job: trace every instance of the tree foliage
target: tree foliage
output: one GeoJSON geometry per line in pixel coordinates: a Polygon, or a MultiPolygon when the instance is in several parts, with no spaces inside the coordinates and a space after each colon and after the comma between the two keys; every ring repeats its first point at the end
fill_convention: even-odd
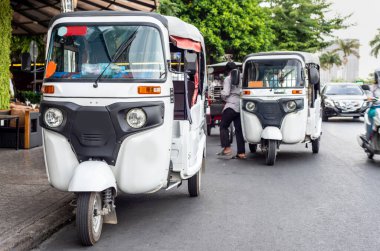
{"type": "Polygon", "coordinates": [[[9,86],[10,73],[9,69],[10,61],[10,50],[11,34],[12,30],[11,25],[12,15],[12,11],[10,3],[10,0],[0,0],[0,35],[1,33],[0,40],[0,109],[8,109],[9,105],[10,95],[9,90],[10,84],[9,86]]]}
{"type": "Polygon", "coordinates": [[[33,36],[29,35],[21,35],[17,36],[12,36],[11,41],[11,61],[14,62],[20,62],[20,57],[21,53],[29,52],[30,47],[30,43],[32,40],[36,41],[38,48],[38,54],[37,61],[42,62],[44,61],[44,56],[45,56],[44,52],[45,50],[44,35],[37,35],[33,36]]]}
{"type": "Polygon", "coordinates": [[[160,13],[164,14],[175,15],[185,21],[192,23],[201,31],[204,36],[208,54],[212,61],[216,61],[226,54],[233,54],[236,59],[240,60],[247,54],[270,49],[274,36],[271,29],[272,22],[270,18],[269,11],[259,7],[259,0],[243,0],[239,1],[221,0],[186,0],[171,0],[161,1],[160,13]]]}
{"type": "Polygon", "coordinates": [[[332,51],[335,52],[341,51],[343,55],[343,64],[347,64],[348,60],[348,56],[353,55],[357,57],[358,58],[360,57],[359,52],[360,43],[359,42],[357,39],[349,39],[341,40],[343,39],[338,39],[336,42],[337,48],[332,51]]]}
{"type": "Polygon", "coordinates": [[[332,37],[332,33],[336,30],[347,28],[350,25],[344,24],[350,16],[346,16],[344,17],[338,16],[331,18],[326,17],[326,15],[329,11],[331,4],[324,0],[269,0],[273,19],[273,28],[276,38],[274,42],[274,48],[281,50],[297,50],[302,51],[315,52],[327,46],[326,37],[332,37]]]}
{"type": "Polygon", "coordinates": [[[376,30],[378,31],[374,38],[370,41],[369,45],[370,45],[372,49],[371,51],[371,55],[372,55],[377,58],[379,56],[380,52],[380,29],[376,30]]]}
{"type": "Polygon", "coordinates": [[[159,12],[166,15],[174,15],[197,26],[204,35],[208,53],[214,60],[227,53],[234,54],[235,59],[240,59],[249,53],[272,50],[295,50],[315,52],[329,45],[325,38],[332,37],[333,31],[349,27],[345,23],[350,16],[328,18],[326,15],[331,5],[327,0],[242,0],[238,1],[222,0],[161,0],[159,12]]]}
{"type": "Polygon", "coordinates": [[[343,65],[342,64],[342,61],[339,55],[335,52],[326,52],[320,56],[320,63],[322,68],[325,69],[330,70],[334,65],[339,66],[343,65]]]}

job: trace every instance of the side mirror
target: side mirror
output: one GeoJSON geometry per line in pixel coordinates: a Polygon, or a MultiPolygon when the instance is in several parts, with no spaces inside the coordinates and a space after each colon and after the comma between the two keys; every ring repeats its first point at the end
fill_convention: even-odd
{"type": "Polygon", "coordinates": [[[195,74],[197,69],[197,54],[195,53],[190,53],[188,52],[186,53],[185,54],[184,62],[185,66],[185,71],[190,74],[195,74]]]}
{"type": "Polygon", "coordinates": [[[361,85],[361,88],[365,91],[370,91],[370,89],[369,85],[361,85]]]}
{"type": "Polygon", "coordinates": [[[319,82],[320,81],[320,77],[318,69],[314,67],[311,67],[309,70],[309,80],[312,85],[317,85],[319,82]]]}
{"type": "Polygon", "coordinates": [[[240,82],[240,74],[239,70],[235,69],[231,71],[231,85],[235,86],[239,86],[240,82]]]}
{"type": "Polygon", "coordinates": [[[31,57],[30,53],[22,53],[20,57],[21,57],[21,70],[24,71],[30,71],[31,69],[31,57]]]}

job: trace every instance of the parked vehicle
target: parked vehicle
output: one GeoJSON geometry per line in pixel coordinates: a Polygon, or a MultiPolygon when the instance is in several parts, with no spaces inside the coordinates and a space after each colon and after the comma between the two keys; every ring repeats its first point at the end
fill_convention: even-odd
{"type": "Polygon", "coordinates": [[[77,193],[76,222],[80,240],[85,245],[92,245],[100,239],[103,223],[116,224],[115,198],[119,192],[130,194],[152,193],[162,189],[167,190],[180,185],[187,179],[189,196],[199,196],[201,184],[201,170],[205,163],[206,136],[204,131],[205,119],[204,107],[207,82],[205,47],[203,37],[197,28],[174,17],[163,16],[154,13],[134,12],[123,12],[91,11],[60,14],[54,18],[49,26],[47,48],[47,65],[43,88],[43,100],[41,104],[41,125],[43,129],[44,149],[46,168],[50,184],[59,190],[77,193]]]}
{"type": "Polygon", "coordinates": [[[327,83],[322,90],[322,117],[323,121],[327,121],[331,117],[349,117],[358,118],[365,115],[364,114],[367,108],[367,103],[364,101],[367,97],[366,93],[365,93],[358,83],[327,83]]]}
{"type": "Polygon", "coordinates": [[[311,143],[313,153],[319,153],[319,144],[321,133],[321,122],[319,59],[315,55],[303,52],[268,52],[262,53],[251,54],[246,57],[243,64],[243,72],[241,108],[241,115],[244,138],[249,144],[251,152],[256,152],[258,144],[266,154],[266,165],[274,165],[276,158],[277,150],[281,144],[311,143]]]}

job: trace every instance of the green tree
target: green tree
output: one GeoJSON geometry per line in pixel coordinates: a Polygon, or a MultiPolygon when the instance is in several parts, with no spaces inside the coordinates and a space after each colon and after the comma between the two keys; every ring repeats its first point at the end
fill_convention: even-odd
{"type": "Polygon", "coordinates": [[[161,6],[159,11],[163,14],[175,15],[183,20],[193,24],[201,31],[204,36],[208,55],[211,62],[218,61],[224,54],[233,54],[236,61],[240,60],[246,55],[250,53],[269,50],[274,39],[274,35],[271,29],[272,23],[269,10],[261,8],[258,0],[243,0],[239,1],[221,0],[166,0],[161,2],[161,6]]]}
{"type": "Polygon", "coordinates": [[[329,10],[331,3],[329,3],[325,0],[267,0],[265,1],[270,4],[268,8],[272,11],[273,23],[272,29],[274,30],[276,37],[273,47],[279,50],[298,50],[302,51],[315,52],[327,46],[326,37],[332,37],[332,33],[336,30],[347,28],[350,25],[344,24],[350,16],[338,16],[331,18],[326,17],[326,14],[329,10]]]}
{"type": "Polygon", "coordinates": [[[320,63],[322,68],[330,71],[331,69],[334,65],[339,66],[343,65],[342,64],[342,61],[338,54],[335,52],[326,52],[320,56],[320,63]]]}
{"type": "Polygon", "coordinates": [[[380,29],[377,30],[378,32],[375,36],[370,42],[369,45],[372,47],[371,54],[372,55],[377,58],[379,56],[380,52],[380,29]]]}
{"type": "Polygon", "coordinates": [[[11,61],[14,62],[20,62],[20,57],[21,53],[29,52],[30,47],[30,43],[32,40],[36,41],[38,48],[39,53],[38,55],[37,62],[44,62],[45,50],[44,35],[37,35],[33,36],[27,35],[21,35],[17,36],[13,35],[11,39],[11,61]]]}
{"type": "Polygon", "coordinates": [[[360,56],[358,50],[359,50],[360,44],[358,40],[356,39],[349,39],[341,40],[343,39],[338,39],[336,42],[337,48],[332,51],[335,52],[341,51],[343,54],[343,64],[347,64],[349,55],[352,55],[356,56],[358,59],[360,56]]]}
{"type": "Polygon", "coordinates": [[[0,3],[0,63],[0,109],[9,109],[9,103],[10,97],[9,88],[10,70],[9,72],[10,58],[10,52],[11,34],[12,30],[11,25],[12,15],[12,11],[10,3],[10,0],[1,0],[0,3]]]}

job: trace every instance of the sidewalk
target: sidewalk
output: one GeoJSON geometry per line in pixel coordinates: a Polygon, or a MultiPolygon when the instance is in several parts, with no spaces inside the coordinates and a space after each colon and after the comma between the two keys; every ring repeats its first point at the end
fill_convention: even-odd
{"type": "Polygon", "coordinates": [[[72,198],[72,194],[60,192],[49,185],[45,169],[42,146],[34,149],[28,150],[0,149],[0,250],[29,250],[39,244],[72,218],[72,207],[68,205],[72,198]]]}

